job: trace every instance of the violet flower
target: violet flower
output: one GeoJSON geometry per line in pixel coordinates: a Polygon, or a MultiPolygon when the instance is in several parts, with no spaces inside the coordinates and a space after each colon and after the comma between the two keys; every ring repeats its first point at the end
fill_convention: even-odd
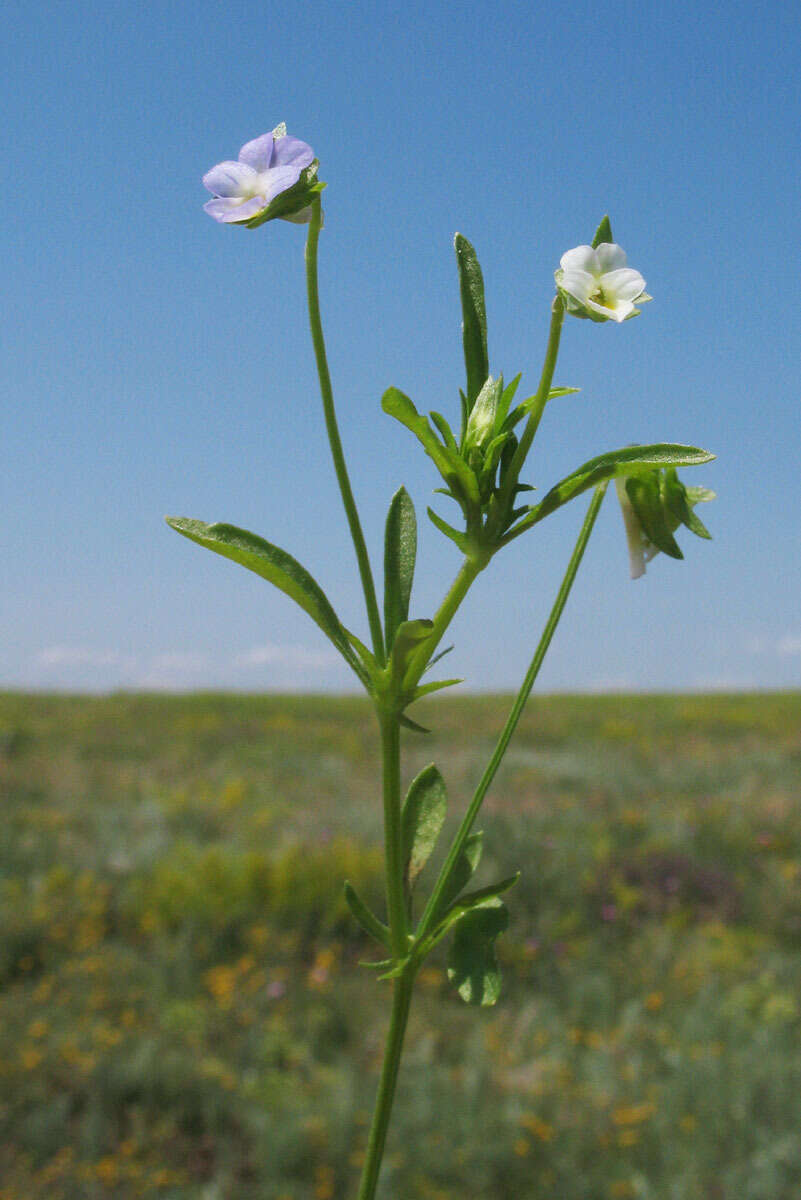
{"type": "Polygon", "coordinates": [[[219,163],[203,176],[203,184],[215,197],[204,205],[204,210],[218,222],[236,224],[260,224],[274,216],[301,223],[310,220],[309,200],[323,187],[314,183],[317,167],[312,148],[302,141],[286,134],[286,125],[282,124],[272,131],[245,144],[240,150],[238,160],[219,163]]]}

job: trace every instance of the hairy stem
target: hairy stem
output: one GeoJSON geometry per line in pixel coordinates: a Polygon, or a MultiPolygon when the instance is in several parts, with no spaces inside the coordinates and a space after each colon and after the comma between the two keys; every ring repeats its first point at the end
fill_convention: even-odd
{"type": "Polygon", "coordinates": [[[317,267],[318,240],[322,222],[322,212],[319,196],[311,204],[312,212],[305,252],[307,293],[310,325],[327,432],[336,474],[356,554],[365,600],[374,654],[381,665],[385,663],[384,642],[374,582],[366,545],[349,479],[337,423],[331,382],[320,315],[317,267]]]}

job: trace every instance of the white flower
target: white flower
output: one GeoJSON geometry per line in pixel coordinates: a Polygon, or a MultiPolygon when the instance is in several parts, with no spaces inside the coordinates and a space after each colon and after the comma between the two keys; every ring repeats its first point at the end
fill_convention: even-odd
{"type": "Polygon", "coordinates": [[[634,302],[642,303],[652,298],[645,293],[645,281],[639,272],[626,266],[626,254],[618,244],[602,243],[595,248],[588,245],[579,246],[566,252],[560,260],[560,269],[555,274],[557,286],[565,298],[567,310],[573,315],[599,321],[613,320],[619,323],[639,313],[634,302]]]}

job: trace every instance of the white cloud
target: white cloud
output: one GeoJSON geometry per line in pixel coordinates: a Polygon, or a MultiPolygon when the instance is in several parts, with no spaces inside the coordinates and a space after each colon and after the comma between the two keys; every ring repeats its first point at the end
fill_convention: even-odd
{"type": "Polygon", "coordinates": [[[91,668],[130,667],[135,664],[135,659],[118,651],[94,648],[59,645],[42,649],[35,657],[36,666],[45,667],[87,667],[91,668]]]}
{"type": "Polygon", "coordinates": [[[778,642],[777,650],[780,655],[785,656],[790,656],[801,655],[801,635],[787,635],[778,642]]]}
{"type": "Polygon", "coordinates": [[[746,643],[747,651],[754,655],[768,654],[783,657],[789,657],[801,655],[801,634],[795,633],[789,633],[782,636],[770,636],[758,635],[750,637],[746,643]]]}
{"type": "Polygon", "coordinates": [[[268,665],[298,669],[324,669],[339,665],[339,657],[334,651],[320,650],[312,650],[303,646],[264,644],[234,656],[234,665],[238,667],[251,668],[268,665]]]}

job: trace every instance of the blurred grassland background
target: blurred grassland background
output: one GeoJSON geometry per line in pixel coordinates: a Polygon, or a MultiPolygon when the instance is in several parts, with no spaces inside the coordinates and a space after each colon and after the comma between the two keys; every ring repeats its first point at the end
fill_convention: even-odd
{"type": "MultiPolygon", "coordinates": [[[[133,1200],[351,1200],[380,1062],[388,989],[356,964],[374,954],[343,906],[345,876],[382,909],[377,739],[370,709],[359,699],[225,695],[80,697],[0,695],[0,784],[2,788],[0,998],[0,1200],[133,1200]]],[[[484,882],[520,868],[523,878],[509,896],[512,926],[500,943],[505,989],[495,1010],[468,1010],[447,988],[440,956],[421,972],[380,1195],[388,1200],[797,1200],[801,1187],[801,693],[759,695],[540,697],[530,704],[487,805],[484,882]]],[[[507,698],[477,696],[433,702],[424,711],[433,735],[407,738],[406,776],[435,759],[448,782],[452,818],[464,807],[507,711],[507,698]]]]}

